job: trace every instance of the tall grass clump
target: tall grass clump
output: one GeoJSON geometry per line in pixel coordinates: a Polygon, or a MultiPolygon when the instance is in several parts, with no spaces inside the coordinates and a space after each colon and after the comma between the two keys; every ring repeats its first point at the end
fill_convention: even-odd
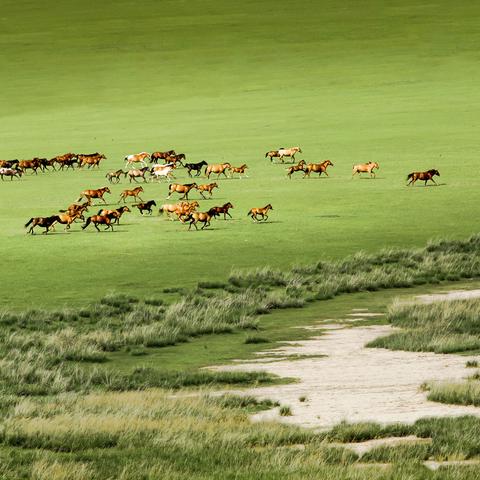
{"type": "Polygon", "coordinates": [[[391,304],[388,310],[387,318],[392,325],[404,329],[387,336],[376,339],[368,344],[368,346],[410,351],[428,351],[438,353],[448,353],[474,351],[480,349],[480,298],[445,301],[426,304],[419,303],[407,304],[396,301],[391,304]]]}
{"type": "Polygon", "coordinates": [[[480,381],[471,378],[470,380],[454,382],[433,382],[426,385],[428,392],[427,399],[433,401],[450,404],[455,404],[480,406],[480,381]]]}

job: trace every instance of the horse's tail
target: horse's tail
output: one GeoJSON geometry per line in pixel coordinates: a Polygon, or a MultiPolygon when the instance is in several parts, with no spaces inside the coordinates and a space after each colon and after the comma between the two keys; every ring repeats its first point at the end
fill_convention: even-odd
{"type": "Polygon", "coordinates": [[[25,224],[25,228],[27,227],[33,222],[34,218],[33,217],[25,224]]]}
{"type": "Polygon", "coordinates": [[[97,215],[101,215],[101,213],[103,210],[104,209],[100,209],[97,214],[97,215]]]}
{"type": "Polygon", "coordinates": [[[91,217],[88,217],[86,223],[81,227],[83,231],[91,222],[91,217]]]}
{"type": "Polygon", "coordinates": [[[59,212],[63,213],[67,212],[67,210],[59,210],[59,212]]]}
{"type": "Polygon", "coordinates": [[[163,215],[164,211],[164,207],[162,207],[164,206],[160,207],[159,212],[160,215],[163,215]]]}
{"type": "Polygon", "coordinates": [[[266,152],[265,157],[266,159],[268,156],[269,152],[266,152]]]}
{"type": "Polygon", "coordinates": [[[247,216],[250,216],[252,213],[253,208],[252,210],[251,208],[247,214],[247,216]]]}
{"type": "Polygon", "coordinates": [[[76,202],[80,202],[82,200],[83,196],[82,194],[76,201],[76,202]]]}
{"type": "Polygon", "coordinates": [[[408,173],[407,180],[408,180],[412,178],[413,178],[414,174],[415,173],[410,173],[409,175],[408,173]]]}

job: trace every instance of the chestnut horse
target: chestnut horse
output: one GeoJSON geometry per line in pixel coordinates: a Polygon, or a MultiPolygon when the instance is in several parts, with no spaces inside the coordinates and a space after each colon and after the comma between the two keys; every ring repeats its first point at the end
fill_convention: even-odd
{"type": "Polygon", "coordinates": [[[66,225],[64,230],[66,230],[70,229],[71,225],[76,219],[85,220],[84,216],[83,216],[82,212],[79,211],[73,214],[64,213],[59,215],[58,214],[58,218],[57,222],[66,225]]]}
{"type": "Polygon", "coordinates": [[[279,158],[280,156],[279,151],[277,150],[274,150],[270,151],[265,154],[265,158],[269,158],[271,162],[273,162],[273,158],[279,158]]]}
{"type": "Polygon", "coordinates": [[[168,219],[175,220],[169,215],[176,214],[180,219],[181,215],[185,215],[194,211],[195,211],[199,204],[196,200],[192,202],[181,202],[174,204],[165,204],[161,206],[159,210],[159,214],[161,215],[166,212],[168,219]]]}
{"type": "Polygon", "coordinates": [[[153,152],[150,157],[152,163],[161,159],[163,160],[170,156],[175,155],[175,150],[168,150],[170,151],[160,152],[153,152]]]}
{"type": "Polygon", "coordinates": [[[188,193],[193,189],[199,188],[198,187],[196,183],[186,184],[178,184],[174,183],[169,185],[169,195],[165,198],[169,199],[174,192],[184,195],[179,199],[184,199],[188,200],[188,193]]]}
{"type": "Polygon", "coordinates": [[[375,169],[379,169],[379,166],[377,162],[373,162],[369,162],[364,164],[353,165],[353,170],[352,177],[356,174],[365,173],[369,173],[371,177],[375,178],[376,176],[375,172],[372,171],[375,169]]]}
{"type": "Polygon", "coordinates": [[[226,220],[226,215],[228,215],[231,219],[232,217],[230,213],[229,214],[229,209],[235,207],[229,202],[227,203],[226,203],[222,206],[215,206],[211,208],[211,210],[215,210],[218,214],[222,214],[222,212],[224,216],[224,220],[226,220]]]}
{"type": "Polygon", "coordinates": [[[269,210],[273,210],[273,208],[271,204],[269,204],[262,208],[253,208],[248,212],[247,216],[251,216],[254,221],[258,221],[258,217],[260,214],[262,220],[266,221],[268,218],[268,214],[269,210]]]}
{"type": "Polygon", "coordinates": [[[215,181],[214,183],[198,185],[197,188],[203,198],[206,199],[206,198],[203,193],[204,192],[208,192],[210,195],[211,198],[212,194],[214,188],[218,188],[218,185],[215,181]]]}
{"type": "Polygon", "coordinates": [[[190,231],[192,225],[194,225],[197,231],[198,230],[197,223],[203,223],[202,230],[209,226],[211,219],[219,215],[216,210],[212,208],[207,212],[192,212],[186,216],[185,222],[190,221],[189,228],[190,231]]]}
{"type": "Polygon", "coordinates": [[[113,232],[113,227],[112,222],[110,216],[106,215],[94,215],[92,216],[87,218],[86,223],[82,226],[82,230],[84,230],[92,223],[98,232],[100,232],[100,230],[97,225],[101,224],[106,225],[105,231],[106,230],[110,228],[113,232]]]}
{"type": "Polygon", "coordinates": [[[236,173],[240,174],[239,175],[240,180],[241,179],[243,175],[248,178],[248,176],[245,172],[248,167],[246,164],[244,164],[239,167],[234,167],[233,165],[230,169],[230,175],[233,179],[233,174],[236,173]]]}
{"type": "Polygon", "coordinates": [[[122,199],[126,204],[126,198],[130,196],[134,197],[134,199],[137,199],[143,202],[143,199],[138,195],[142,192],[144,192],[143,187],[139,186],[131,190],[127,189],[122,192],[119,199],[119,203],[122,199]]]}
{"type": "Polygon", "coordinates": [[[25,228],[31,224],[31,226],[27,233],[31,233],[33,236],[34,232],[33,229],[37,226],[45,228],[43,234],[47,234],[50,228],[52,228],[59,219],[59,215],[54,215],[49,217],[33,217],[25,224],[25,228]]]}
{"type": "Polygon", "coordinates": [[[123,206],[117,209],[109,210],[107,209],[103,209],[99,210],[98,215],[111,217],[110,218],[111,221],[112,219],[114,224],[115,223],[119,224],[119,221],[123,214],[127,212],[131,212],[131,211],[128,206],[123,206]]]}
{"type": "Polygon", "coordinates": [[[85,203],[79,205],[75,203],[70,205],[67,209],[63,210],[59,210],[60,212],[69,214],[70,215],[82,214],[88,209],[89,203],[90,202],[83,202],[85,203]]]}
{"type": "Polygon", "coordinates": [[[431,169],[425,172],[415,172],[411,173],[407,176],[407,180],[411,179],[410,180],[410,182],[406,185],[413,185],[418,180],[425,181],[425,187],[430,179],[435,185],[438,185],[433,178],[435,175],[440,176],[440,174],[438,170],[434,169],[431,169]]]}
{"type": "Polygon", "coordinates": [[[291,177],[294,172],[301,171],[305,172],[305,167],[306,163],[305,160],[300,160],[297,165],[291,166],[287,168],[287,175],[291,180],[291,177]]]}
{"type": "Polygon", "coordinates": [[[307,177],[306,176],[310,177],[310,172],[319,173],[319,177],[323,173],[328,176],[327,169],[328,166],[333,166],[333,164],[330,160],[326,160],[326,161],[317,164],[311,163],[305,166],[304,169],[304,173],[305,171],[303,178],[307,177]]]}
{"type": "Polygon", "coordinates": [[[231,168],[231,164],[227,162],[226,163],[218,164],[212,164],[207,166],[205,170],[205,175],[206,175],[208,179],[212,173],[214,173],[218,174],[217,178],[222,174],[227,178],[228,178],[225,172],[227,170],[231,168]]]}
{"type": "Polygon", "coordinates": [[[105,193],[111,193],[110,189],[107,187],[102,187],[102,188],[83,191],[77,201],[77,202],[81,201],[84,196],[90,206],[92,198],[97,198],[101,199],[106,205],[106,201],[103,197],[105,193]]]}

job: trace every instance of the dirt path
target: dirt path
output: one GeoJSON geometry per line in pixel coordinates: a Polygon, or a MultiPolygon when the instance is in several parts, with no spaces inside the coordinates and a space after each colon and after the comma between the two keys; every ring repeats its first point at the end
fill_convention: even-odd
{"type": "Polygon", "coordinates": [[[321,336],[283,346],[270,352],[264,352],[264,356],[291,355],[317,355],[317,357],[297,360],[264,361],[260,359],[253,362],[220,367],[224,370],[262,370],[284,377],[295,377],[299,379],[299,383],[250,389],[242,393],[276,400],[292,408],[292,416],[280,417],[276,409],[253,415],[254,420],[275,419],[287,423],[309,427],[326,428],[345,420],[352,422],[374,421],[381,423],[403,422],[410,423],[425,416],[448,416],[469,414],[480,415],[480,408],[448,405],[426,401],[426,393],[419,388],[425,381],[436,380],[460,379],[472,373],[465,368],[466,361],[477,357],[396,351],[382,349],[364,348],[365,344],[377,337],[391,333],[393,329],[386,325],[350,328],[344,325],[321,326],[326,329],[321,336]],[[307,397],[305,402],[300,401],[300,397],[307,397]]]}

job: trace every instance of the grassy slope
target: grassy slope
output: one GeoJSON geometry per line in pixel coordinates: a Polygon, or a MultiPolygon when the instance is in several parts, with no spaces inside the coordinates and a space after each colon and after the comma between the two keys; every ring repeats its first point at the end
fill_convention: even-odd
{"type": "MultiPolygon", "coordinates": [[[[420,245],[433,235],[463,237],[476,230],[480,180],[470,172],[477,166],[476,147],[478,108],[478,5],[463,0],[452,9],[451,2],[351,2],[343,7],[332,1],[281,2],[153,2],[103,2],[94,6],[81,1],[51,2],[3,2],[0,26],[2,108],[0,114],[1,158],[49,156],[67,151],[104,151],[109,158],[99,173],[85,172],[54,173],[0,185],[0,226],[2,250],[10,253],[1,259],[2,279],[9,293],[0,300],[5,305],[80,303],[113,289],[138,294],[204,279],[224,278],[232,266],[287,265],[312,259],[341,256],[358,249],[374,250],[386,245],[420,245]],[[217,202],[233,201],[235,221],[215,223],[212,232],[188,233],[179,225],[133,214],[115,234],[80,233],[78,225],[71,234],[32,238],[23,236],[22,225],[30,216],[47,214],[74,201],[80,189],[103,186],[106,169],[121,167],[125,153],[170,148],[186,152],[190,160],[224,161],[251,166],[249,180],[222,180],[217,202]],[[335,163],[330,179],[285,180],[282,167],[269,165],[262,155],[272,147],[300,144],[308,162],[329,158],[335,163]],[[404,188],[404,177],[409,171],[433,167],[441,171],[442,188],[404,188]],[[348,179],[352,163],[374,159],[381,164],[378,181],[348,179]],[[255,226],[244,217],[248,208],[269,202],[275,205],[271,224],[255,226]]],[[[164,199],[166,186],[148,185],[145,198],[164,199]]],[[[117,186],[112,197],[116,201],[122,186],[117,186]]]]}

